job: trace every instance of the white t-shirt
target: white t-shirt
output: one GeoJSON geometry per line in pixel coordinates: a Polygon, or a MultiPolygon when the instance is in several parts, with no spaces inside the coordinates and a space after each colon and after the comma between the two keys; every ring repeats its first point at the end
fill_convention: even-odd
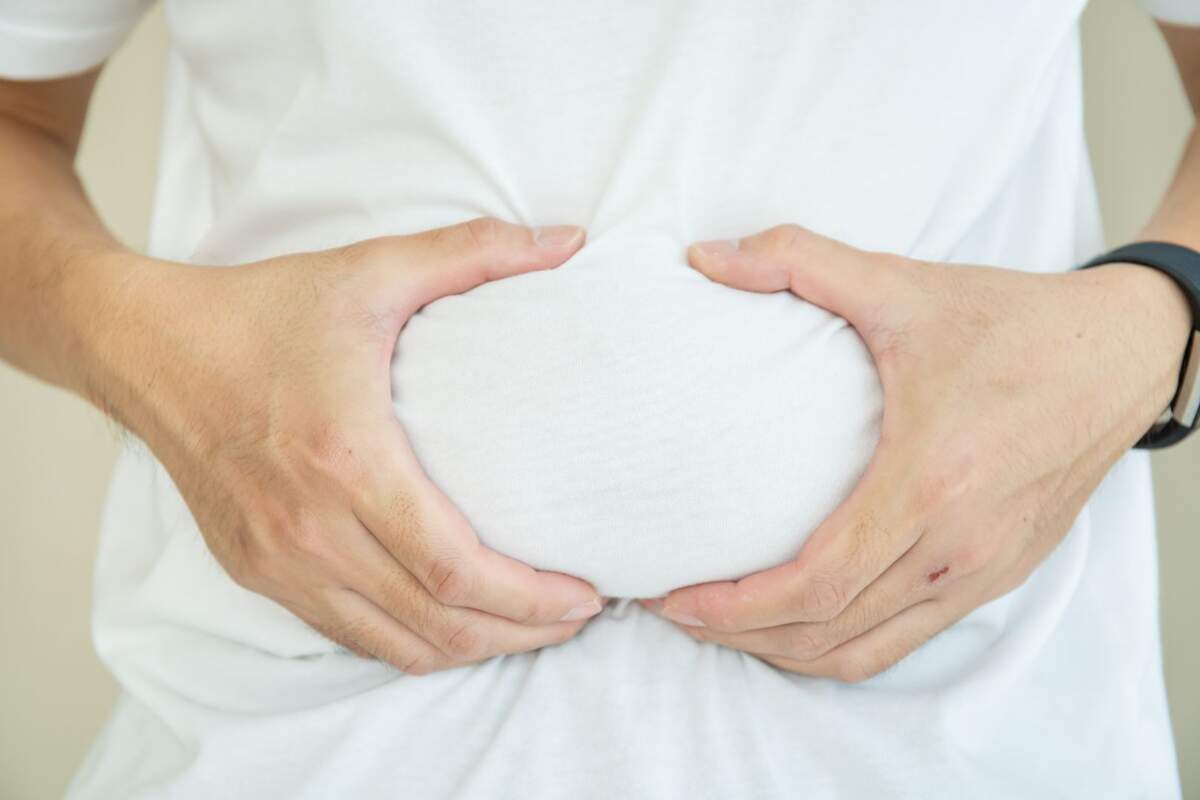
{"type": "MultiPolygon", "coordinates": [[[[171,46],[152,254],[215,266],[435,227],[486,214],[526,224],[575,223],[589,227],[589,244],[559,270],[502,281],[428,305],[403,331],[392,367],[395,406],[424,465],[492,546],[538,567],[578,574],[615,598],[649,597],[687,583],[742,575],[786,560],[853,485],[873,451],[881,406],[878,379],[860,339],[842,320],[787,294],[753,295],[714,285],[684,265],[684,245],[792,221],[861,246],[924,258],[1059,271],[1099,249],[1101,239],[1082,129],[1077,0],[759,2],[439,2],[166,0],[171,46]]],[[[71,788],[72,798],[1174,797],[1179,791],[1160,663],[1154,529],[1147,457],[1133,452],[1118,462],[1058,549],[1020,589],[979,609],[879,677],[855,686],[783,673],[743,653],[697,642],[635,604],[618,601],[564,645],[416,678],[345,653],[277,605],[232,583],[208,552],[184,503],[155,458],[135,442],[120,456],[106,509],[95,583],[95,645],[124,688],[118,707],[71,788]]],[[[140,0],[0,3],[0,74],[35,78],[88,68],[114,49],[142,9],[140,0]]],[[[1174,21],[1200,23],[1200,6],[1185,0],[1153,8],[1174,21]]]]}

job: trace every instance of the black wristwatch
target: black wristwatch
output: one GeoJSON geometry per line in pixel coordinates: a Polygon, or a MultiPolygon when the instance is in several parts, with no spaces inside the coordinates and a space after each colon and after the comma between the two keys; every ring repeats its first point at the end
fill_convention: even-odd
{"type": "Polygon", "coordinates": [[[1175,396],[1151,429],[1139,440],[1135,447],[1146,449],[1162,448],[1179,442],[1197,428],[1197,417],[1200,410],[1200,253],[1184,246],[1162,242],[1141,242],[1119,247],[1081,265],[1076,269],[1081,269],[1115,263],[1132,263],[1156,269],[1172,277],[1187,297],[1192,311],[1193,329],[1184,355],[1175,396]]]}

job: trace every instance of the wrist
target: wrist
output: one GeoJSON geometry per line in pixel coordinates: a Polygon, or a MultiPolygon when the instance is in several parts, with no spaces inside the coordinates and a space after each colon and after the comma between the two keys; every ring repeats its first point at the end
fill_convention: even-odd
{"type": "Polygon", "coordinates": [[[67,387],[125,427],[145,438],[154,423],[153,402],[149,395],[162,364],[163,328],[178,317],[179,286],[175,285],[184,265],[161,261],[116,247],[92,253],[79,261],[87,266],[72,270],[59,284],[58,301],[68,322],[65,348],[67,387]]]}
{"type": "Polygon", "coordinates": [[[1152,424],[1170,403],[1178,388],[1180,372],[1194,323],[1188,297],[1171,276],[1154,268],[1136,264],[1114,263],[1096,267],[1076,274],[1085,277],[1089,272],[1107,301],[1097,307],[1097,312],[1120,320],[1120,330],[1127,343],[1123,357],[1139,371],[1138,393],[1145,398],[1145,422],[1152,424]]]}

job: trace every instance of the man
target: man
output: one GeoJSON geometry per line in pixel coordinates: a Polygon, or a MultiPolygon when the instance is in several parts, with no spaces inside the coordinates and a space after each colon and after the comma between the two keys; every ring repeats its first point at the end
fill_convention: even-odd
{"type": "MultiPolygon", "coordinates": [[[[115,0],[0,11],[0,174],[0,354],[19,367],[88,398],[138,435],[115,474],[97,575],[97,644],[127,692],[74,787],[76,796],[272,796],[1160,796],[1178,794],[1159,666],[1148,471],[1144,453],[1125,454],[1187,390],[1180,378],[1194,322],[1187,287],[1168,276],[1200,248],[1200,147],[1194,134],[1173,187],[1140,238],[1172,243],[1163,267],[1121,261],[1065,274],[1099,245],[1080,122],[1076,3],[782,3],[736,8],[716,3],[592,4],[168,3],[172,51],[152,257],[124,251],[95,219],[70,166],[97,67],[137,17],[142,3],[115,0]],[[639,599],[677,626],[624,603],[601,615],[603,595],[639,599]]],[[[1156,9],[1194,104],[1200,91],[1200,11],[1164,1],[1156,9]]]]}

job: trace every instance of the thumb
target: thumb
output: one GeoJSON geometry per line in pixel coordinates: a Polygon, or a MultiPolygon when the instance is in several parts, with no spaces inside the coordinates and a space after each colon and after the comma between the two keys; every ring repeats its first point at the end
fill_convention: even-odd
{"type": "Polygon", "coordinates": [[[366,244],[379,249],[372,255],[380,255],[390,261],[384,268],[392,272],[398,266],[403,279],[400,287],[408,315],[440,297],[465,292],[484,283],[532,271],[548,269],[561,265],[583,245],[586,233],[580,226],[558,225],[532,229],[488,217],[483,217],[446,227],[405,236],[386,237],[366,244]]]}
{"type": "Polygon", "coordinates": [[[877,327],[898,287],[900,257],[863,251],[795,225],[780,225],[734,242],[723,241],[701,242],[688,248],[689,263],[712,280],[736,288],[759,292],[790,291],[801,298],[843,317],[858,329],[877,327]]]}

